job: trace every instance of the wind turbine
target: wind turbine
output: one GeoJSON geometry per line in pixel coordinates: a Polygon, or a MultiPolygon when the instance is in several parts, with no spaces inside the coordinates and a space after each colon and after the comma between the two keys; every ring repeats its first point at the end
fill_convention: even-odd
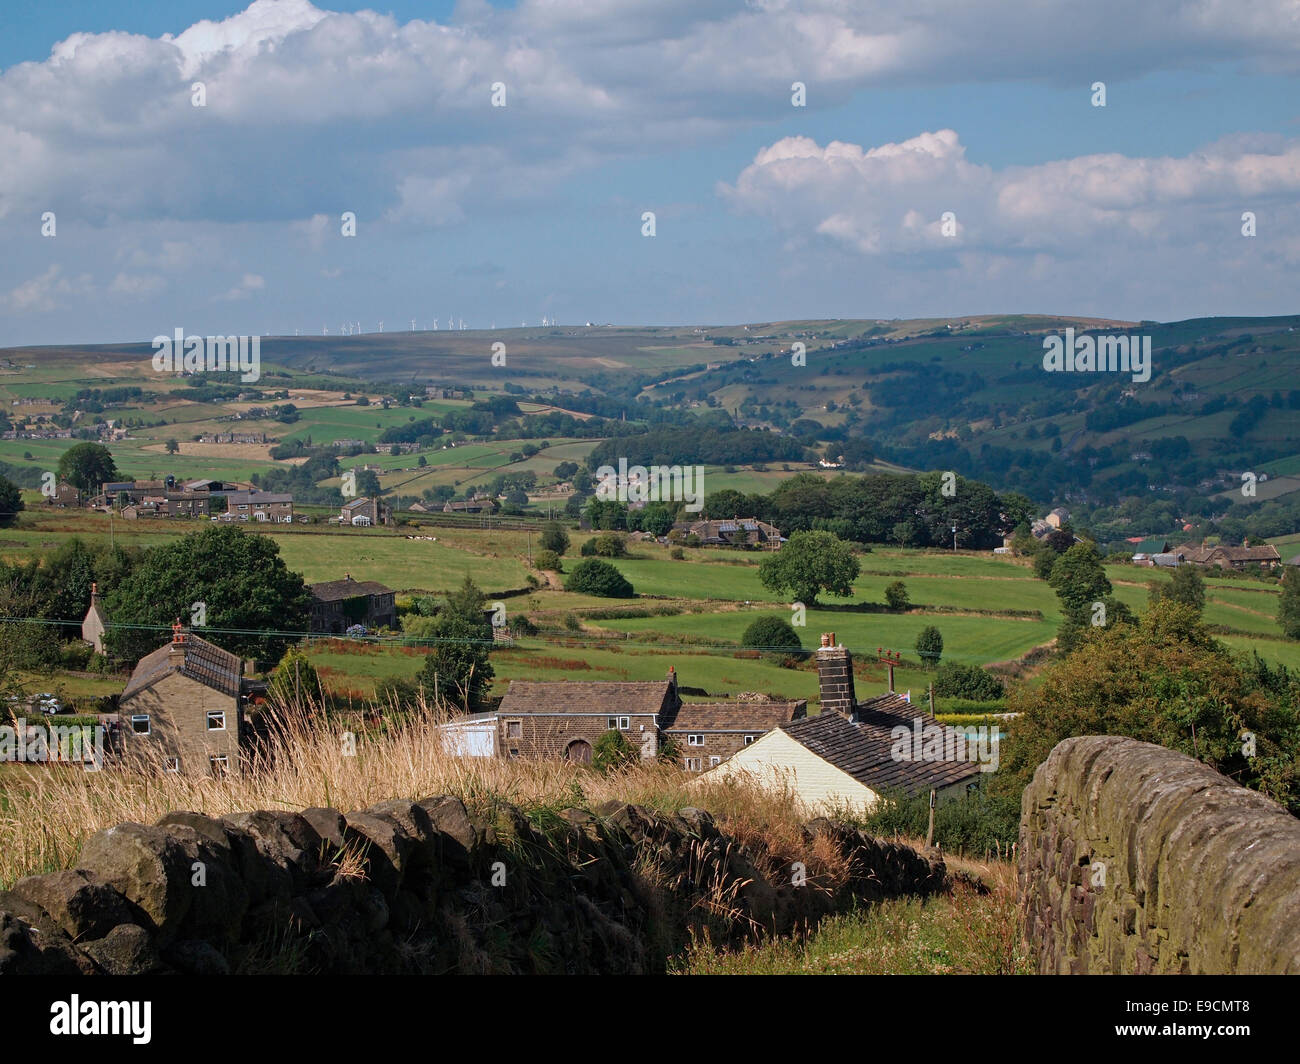
{"type": "Polygon", "coordinates": [[[434,317],[433,322],[433,331],[438,331],[438,319],[434,317]]]}
{"type": "Polygon", "coordinates": [[[327,326],[323,325],[322,330],[322,335],[328,335],[328,330],[327,326]]]}
{"type": "Polygon", "coordinates": [[[412,332],[416,331],[416,319],[410,319],[410,324],[412,332]]]}
{"type": "Polygon", "coordinates": [[[378,323],[378,329],[379,333],[383,334],[383,320],[381,319],[378,323]]]}

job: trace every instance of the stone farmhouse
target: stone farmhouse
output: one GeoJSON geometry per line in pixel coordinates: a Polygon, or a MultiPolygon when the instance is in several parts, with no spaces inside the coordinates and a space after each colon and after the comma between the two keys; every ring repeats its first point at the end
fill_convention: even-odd
{"type": "Polygon", "coordinates": [[[730,520],[704,520],[675,523],[672,530],[683,535],[697,535],[703,545],[757,547],[778,550],[783,539],[778,528],[755,518],[734,518],[730,520]]]}
{"type": "Polygon", "coordinates": [[[1177,548],[1173,551],[1178,563],[1193,564],[1204,568],[1217,567],[1236,570],[1241,570],[1250,565],[1258,565],[1266,569],[1274,569],[1283,562],[1276,547],[1270,544],[1252,547],[1244,545],[1235,547],[1225,545],[1213,546],[1187,544],[1177,548]]]}
{"type": "Polygon", "coordinates": [[[745,779],[764,788],[789,794],[805,814],[816,815],[846,807],[869,812],[886,793],[913,795],[934,791],[938,801],[962,795],[978,779],[982,765],[970,756],[966,733],[939,725],[933,716],[894,691],[860,702],[856,699],[850,651],[835,643],[833,633],[822,636],[822,647],[817,653],[822,713],[781,723],[707,772],[715,779],[745,779]],[[925,756],[933,750],[911,742],[912,735],[934,741],[939,756],[925,756]],[[900,748],[898,736],[901,730],[909,737],[900,748]]]}
{"type": "Polygon", "coordinates": [[[779,701],[756,695],[726,703],[682,703],[675,670],[670,670],[666,680],[647,682],[546,682],[512,681],[498,710],[459,718],[443,726],[445,749],[459,755],[533,759],[565,759],[585,763],[591,760],[596,742],[605,732],[620,731],[646,761],[658,756],[665,740],[671,738],[678,747],[683,769],[701,771],[751,743],[780,721],[796,719],[806,712],[806,702],[779,701]]]}
{"type": "Polygon", "coordinates": [[[674,715],[662,722],[662,734],[672,740],[680,750],[683,767],[688,771],[704,771],[719,764],[756,741],[771,729],[806,716],[807,700],[791,701],[777,700],[762,696],[739,696],[736,701],[721,703],[683,703],[674,715]]]}
{"type": "Polygon", "coordinates": [[[241,744],[247,733],[244,712],[245,701],[253,686],[246,677],[248,666],[242,659],[190,633],[176,622],[171,642],[142,658],[136,666],[119,701],[123,757],[142,756],[160,759],[165,771],[207,776],[239,771],[241,744]]]}
{"type": "Polygon", "coordinates": [[[46,506],[64,508],[81,506],[81,491],[64,480],[60,480],[55,487],[55,492],[51,495],[44,496],[43,501],[46,506]]]}
{"type": "Polygon", "coordinates": [[[366,527],[392,524],[392,512],[390,507],[375,497],[354,499],[344,504],[340,510],[339,524],[366,527]]]}
{"type": "Polygon", "coordinates": [[[313,633],[342,634],[350,626],[360,624],[370,628],[396,626],[395,592],[381,583],[370,581],[356,581],[347,573],[344,579],[313,584],[309,589],[313,597],[310,626],[313,633]]]}
{"type": "Polygon", "coordinates": [[[226,515],[233,519],[275,523],[293,523],[293,495],[286,493],[276,493],[253,490],[229,492],[225,495],[226,505],[226,515]]]}
{"type": "Polygon", "coordinates": [[[131,503],[122,507],[121,515],[124,519],[131,520],[157,518],[189,518],[208,517],[213,500],[209,494],[201,492],[167,491],[159,495],[146,495],[140,501],[131,503]]]}

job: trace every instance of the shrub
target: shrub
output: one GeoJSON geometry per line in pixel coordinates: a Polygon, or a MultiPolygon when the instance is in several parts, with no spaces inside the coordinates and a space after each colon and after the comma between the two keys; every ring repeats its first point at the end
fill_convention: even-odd
{"type": "Polygon", "coordinates": [[[594,543],[594,554],[600,557],[625,557],[627,553],[624,537],[614,532],[606,532],[595,538],[594,543]]]}
{"type": "Polygon", "coordinates": [[[566,629],[577,632],[581,630],[581,623],[578,617],[574,613],[571,612],[564,614],[563,623],[566,629]]]}
{"type": "Polygon", "coordinates": [[[596,553],[596,540],[594,537],[585,541],[580,548],[580,555],[583,557],[594,557],[596,553]]]}
{"type": "Polygon", "coordinates": [[[943,649],[943,639],[937,627],[929,624],[919,632],[915,644],[915,648],[923,663],[930,667],[937,665],[940,659],[943,649]]]}
{"type": "Polygon", "coordinates": [[[549,521],[543,528],[540,539],[541,547],[561,556],[566,552],[570,544],[570,538],[561,524],[556,521],[549,521]]]}
{"type": "Polygon", "coordinates": [[[534,564],[537,569],[544,571],[563,572],[561,559],[559,553],[552,549],[543,549],[536,554],[534,564]]]}
{"type": "MultiPolygon", "coordinates": [[[[981,777],[978,788],[963,796],[938,803],[935,810],[935,842],[948,852],[963,851],[972,855],[980,855],[1000,847],[1005,849],[1018,840],[1020,815],[1019,798],[1010,799],[1001,794],[990,794],[985,785],[985,777],[981,777]]],[[[880,837],[900,836],[923,839],[927,833],[929,813],[929,796],[927,792],[909,798],[887,796],[866,819],[865,830],[880,837]]]]}
{"type": "Polygon", "coordinates": [[[910,602],[909,596],[904,581],[896,580],[886,587],[884,593],[887,606],[893,610],[902,610],[907,608],[910,602]]]}
{"type": "Polygon", "coordinates": [[[598,737],[593,746],[592,765],[596,770],[607,773],[635,762],[639,757],[638,751],[626,738],[621,731],[609,730],[598,737]]]}
{"type": "Polygon", "coordinates": [[[670,557],[674,560],[684,560],[685,556],[685,551],[680,547],[673,547],[670,551],[670,557]]]}
{"type": "Polygon", "coordinates": [[[1005,697],[1005,687],[999,679],[978,666],[950,662],[939,667],[934,683],[935,695],[989,702],[996,701],[1005,697]]]}
{"type": "Polygon", "coordinates": [[[770,652],[775,656],[783,659],[791,656],[791,650],[800,655],[804,654],[801,642],[793,627],[781,617],[770,616],[757,619],[747,627],[741,639],[741,646],[770,652]]]}
{"type": "Polygon", "coordinates": [[[579,563],[574,569],[565,582],[565,589],[572,592],[582,593],[600,597],[629,598],[635,594],[633,587],[617,568],[607,562],[594,559],[589,559],[579,563]]]}

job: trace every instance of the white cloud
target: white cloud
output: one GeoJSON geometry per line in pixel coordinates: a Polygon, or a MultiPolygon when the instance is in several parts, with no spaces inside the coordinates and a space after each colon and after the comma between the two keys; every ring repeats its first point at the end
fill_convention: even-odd
{"type": "Polygon", "coordinates": [[[165,280],[159,275],[138,275],[119,272],[110,284],[108,290],[110,294],[132,298],[142,298],[157,293],[165,287],[165,280]]]}
{"type": "Polygon", "coordinates": [[[18,285],[7,293],[0,295],[0,302],[13,313],[44,313],[68,307],[68,296],[83,296],[91,290],[91,278],[84,274],[71,279],[63,276],[60,265],[53,264],[41,274],[18,285]]]}
{"type": "Polygon", "coordinates": [[[1115,154],[1099,154],[999,171],[968,162],[957,134],[948,129],[870,148],[833,141],[823,147],[805,137],[786,138],[758,152],[732,185],[721,185],[721,193],[737,210],[762,215],[789,238],[797,240],[820,236],[865,255],[965,249],[999,252],[1033,249],[1073,256],[1082,247],[1108,241],[1189,245],[1209,237],[1216,218],[1268,203],[1292,216],[1300,188],[1300,141],[1267,143],[1251,150],[1236,140],[1223,141],[1186,157],[1133,158],[1115,154]],[[940,223],[943,211],[956,214],[956,236],[944,237],[940,223]]]}
{"type": "Polygon", "coordinates": [[[239,283],[222,295],[215,298],[222,301],[232,301],[246,299],[253,293],[262,291],[265,287],[265,281],[263,277],[257,274],[245,273],[239,283]]]}

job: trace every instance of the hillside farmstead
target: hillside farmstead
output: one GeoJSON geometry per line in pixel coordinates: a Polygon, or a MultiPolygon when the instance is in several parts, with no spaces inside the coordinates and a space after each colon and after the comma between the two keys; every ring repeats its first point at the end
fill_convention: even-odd
{"type": "Polygon", "coordinates": [[[638,750],[642,761],[658,757],[665,740],[671,738],[679,749],[680,765],[688,771],[703,771],[755,740],[780,721],[788,721],[805,715],[806,701],[778,701],[754,694],[726,703],[682,703],[675,669],[661,682],[542,682],[512,681],[498,711],[469,715],[443,725],[444,746],[450,753],[466,756],[569,760],[590,763],[597,740],[606,732],[617,731],[638,750]]]}
{"type": "Polygon", "coordinates": [[[939,725],[932,715],[893,692],[860,702],[856,701],[850,651],[834,642],[834,634],[824,635],[817,655],[821,698],[821,714],[780,724],[708,772],[716,779],[746,779],[768,789],[791,794],[803,813],[814,816],[848,808],[863,812],[873,809],[884,794],[914,795],[934,791],[938,801],[960,796],[979,778],[981,763],[966,756],[966,733],[939,725]],[[910,742],[910,735],[938,737],[939,757],[927,757],[931,750],[910,742]],[[899,734],[905,731],[909,737],[900,756],[899,734]]]}
{"type": "Polygon", "coordinates": [[[171,642],[139,660],[119,701],[123,753],[127,758],[134,754],[160,760],[165,771],[204,776],[238,771],[241,742],[245,731],[244,705],[252,686],[246,677],[248,663],[189,632],[176,622],[171,642]]]}

